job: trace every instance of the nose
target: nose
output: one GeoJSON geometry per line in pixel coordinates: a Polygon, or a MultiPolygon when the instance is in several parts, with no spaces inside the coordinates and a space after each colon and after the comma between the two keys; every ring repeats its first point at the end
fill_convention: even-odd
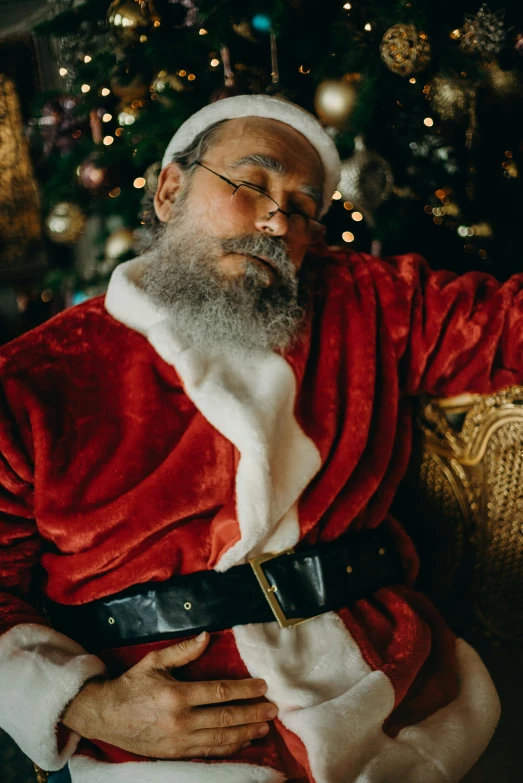
{"type": "Polygon", "coordinates": [[[287,217],[282,211],[275,208],[275,210],[271,210],[257,216],[255,223],[257,230],[273,236],[286,236],[289,230],[289,222],[287,217]]]}

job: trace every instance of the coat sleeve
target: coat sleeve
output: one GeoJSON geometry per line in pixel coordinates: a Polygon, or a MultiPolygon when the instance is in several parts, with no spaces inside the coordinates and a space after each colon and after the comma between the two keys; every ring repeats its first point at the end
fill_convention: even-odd
{"type": "Polygon", "coordinates": [[[414,254],[379,260],[369,259],[381,312],[394,342],[399,362],[401,389],[408,394],[428,393],[435,396],[448,397],[467,392],[485,394],[523,381],[523,274],[515,275],[503,284],[484,272],[471,272],[460,276],[446,271],[432,271],[424,259],[414,254]]]}
{"type": "Polygon", "coordinates": [[[74,641],[53,630],[31,602],[31,588],[42,544],[34,517],[33,502],[33,473],[29,444],[23,442],[17,431],[17,424],[9,408],[4,387],[0,385],[0,725],[35,763],[47,770],[59,770],[75,751],[80,736],[68,731],[59,723],[62,712],[87,679],[104,673],[105,667],[100,659],[87,653],[74,641]]]}

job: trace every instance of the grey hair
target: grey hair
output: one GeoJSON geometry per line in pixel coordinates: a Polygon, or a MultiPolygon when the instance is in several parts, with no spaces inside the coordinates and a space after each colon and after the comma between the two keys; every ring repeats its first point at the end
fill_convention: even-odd
{"type": "MultiPolygon", "coordinates": [[[[193,171],[192,167],[195,162],[202,159],[220,135],[221,126],[229,120],[221,120],[209,126],[196,136],[188,147],[173,156],[171,162],[178,164],[186,176],[186,184],[181,199],[186,195],[193,171]]],[[[144,230],[140,242],[139,252],[144,252],[152,245],[165,228],[166,224],[159,220],[154,209],[154,201],[155,193],[148,189],[142,200],[139,218],[144,230]]]]}

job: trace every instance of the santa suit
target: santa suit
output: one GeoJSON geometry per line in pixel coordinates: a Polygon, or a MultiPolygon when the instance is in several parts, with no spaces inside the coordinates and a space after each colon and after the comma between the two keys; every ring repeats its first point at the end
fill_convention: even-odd
{"type": "Polygon", "coordinates": [[[138,286],[140,258],[116,268],[107,295],[77,306],[5,347],[0,354],[1,403],[0,436],[0,723],[40,767],[57,770],[69,760],[73,783],[274,783],[288,779],[327,783],[437,783],[460,780],[486,747],[498,719],[499,705],[491,679],[475,652],[463,640],[456,640],[430,602],[412,588],[418,562],[408,537],[387,512],[410,455],[413,397],[421,391],[439,395],[487,391],[522,382],[523,275],[502,285],[485,274],[432,273],[420,257],[409,255],[383,262],[368,256],[337,254],[305,260],[313,291],[313,316],[303,340],[288,354],[228,351],[208,356],[183,343],[138,286]],[[106,670],[116,675],[167,642],[89,652],[50,627],[31,602],[30,585],[38,561],[43,567],[41,585],[48,598],[64,604],[82,604],[137,584],[208,569],[224,571],[263,551],[281,551],[301,541],[305,546],[383,524],[392,532],[406,568],[405,584],[386,588],[337,612],[330,612],[293,629],[281,630],[275,623],[241,626],[214,634],[204,656],[184,668],[184,679],[262,677],[268,682],[268,697],[280,711],[267,737],[224,761],[151,761],[103,744],[82,740],[59,724],[59,716],[87,678],[106,670]]]}

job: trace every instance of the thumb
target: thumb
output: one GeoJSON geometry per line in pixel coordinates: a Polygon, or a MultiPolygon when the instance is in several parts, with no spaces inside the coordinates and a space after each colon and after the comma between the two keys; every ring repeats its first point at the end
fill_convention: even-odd
{"type": "Polygon", "coordinates": [[[156,662],[168,669],[180,667],[200,657],[208,646],[210,640],[210,636],[207,632],[203,632],[198,636],[192,639],[186,640],[157,652],[156,657],[156,662]]]}

